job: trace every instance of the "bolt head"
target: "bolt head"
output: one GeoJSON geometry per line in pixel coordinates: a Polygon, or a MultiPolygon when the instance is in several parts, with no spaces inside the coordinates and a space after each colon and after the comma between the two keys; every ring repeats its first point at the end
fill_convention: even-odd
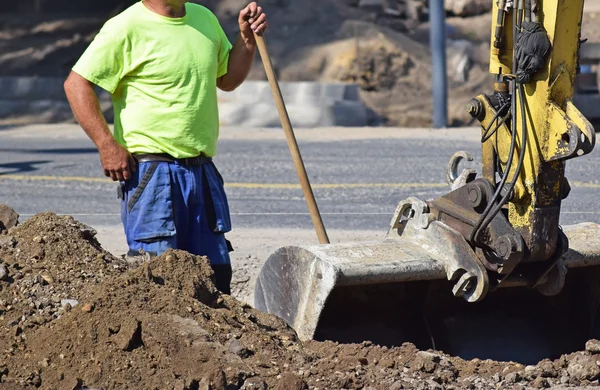
{"type": "Polygon", "coordinates": [[[469,188],[469,201],[474,204],[479,200],[479,196],[478,192],[475,188],[471,188],[470,190],[469,188]]]}
{"type": "Polygon", "coordinates": [[[468,191],[468,197],[470,204],[471,202],[472,207],[478,207],[482,205],[484,203],[485,199],[485,194],[481,187],[476,183],[474,183],[469,186],[468,191]]]}
{"type": "Polygon", "coordinates": [[[511,255],[517,248],[517,244],[514,238],[510,235],[502,235],[498,240],[496,246],[496,254],[501,258],[505,260],[509,259],[511,255]]]}

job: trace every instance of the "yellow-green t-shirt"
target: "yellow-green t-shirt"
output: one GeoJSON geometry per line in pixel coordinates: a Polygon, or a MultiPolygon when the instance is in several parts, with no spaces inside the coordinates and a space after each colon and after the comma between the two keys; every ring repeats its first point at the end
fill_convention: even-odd
{"type": "Polygon", "coordinates": [[[152,12],[140,1],[106,22],[100,31],[75,65],[73,71],[112,94],[115,118],[114,133],[115,139],[132,153],[167,153],[176,158],[192,157],[203,153],[209,156],[215,156],[219,127],[216,80],[226,73],[231,45],[214,14],[204,7],[193,3],[186,3],[186,15],[181,18],[168,18],[152,12]]]}

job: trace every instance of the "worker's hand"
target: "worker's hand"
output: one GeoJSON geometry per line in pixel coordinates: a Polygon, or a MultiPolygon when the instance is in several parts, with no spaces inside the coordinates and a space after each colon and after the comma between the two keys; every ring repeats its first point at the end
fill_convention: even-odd
{"type": "Polygon", "coordinates": [[[256,44],[254,34],[255,33],[259,35],[263,34],[267,28],[268,24],[267,20],[267,16],[256,2],[252,2],[242,10],[240,12],[238,21],[242,37],[244,41],[249,49],[254,49],[256,44]]]}
{"type": "Polygon", "coordinates": [[[132,175],[136,170],[136,165],[135,161],[129,152],[122,146],[113,139],[104,144],[99,147],[100,158],[104,171],[105,176],[111,177],[113,181],[123,181],[131,179],[132,175]]]}

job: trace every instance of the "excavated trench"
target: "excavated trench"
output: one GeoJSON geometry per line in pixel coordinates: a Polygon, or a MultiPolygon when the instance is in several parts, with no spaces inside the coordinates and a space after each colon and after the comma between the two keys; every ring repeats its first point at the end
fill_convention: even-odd
{"type": "Polygon", "coordinates": [[[371,286],[338,287],[333,291],[326,304],[315,335],[316,340],[330,340],[345,343],[355,343],[367,340],[379,345],[398,346],[405,342],[414,343],[420,350],[433,349],[469,360],[475,358],[517,362],[523,364],[535,364],[547,358],[556,359],[565,354],[583,350],[588,340],[600,337],[600,325],[596,319],[600,300],[599,285],[600,268],[583,268],[569,271],[564,289],[558,296],[547,297],[527,288],[512,288],[500,289],[489,294],[481,303],[468,303],[452,296],[450,282],[416,282],[371,286]]]}

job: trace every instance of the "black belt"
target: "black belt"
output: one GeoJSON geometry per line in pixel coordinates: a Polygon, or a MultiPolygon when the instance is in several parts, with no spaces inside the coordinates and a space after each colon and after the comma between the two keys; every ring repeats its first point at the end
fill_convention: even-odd
{"type": "Polygon", "coordinates": [[[134,154],[133,156],[139,163],[148,162],[160,162],[177,163],[181,165],[190,166],[197,166],[212,162],[212,158],[201,154],[200,156],[185,158],[178,159],[171,156],[167,154],[134,154]]]}

